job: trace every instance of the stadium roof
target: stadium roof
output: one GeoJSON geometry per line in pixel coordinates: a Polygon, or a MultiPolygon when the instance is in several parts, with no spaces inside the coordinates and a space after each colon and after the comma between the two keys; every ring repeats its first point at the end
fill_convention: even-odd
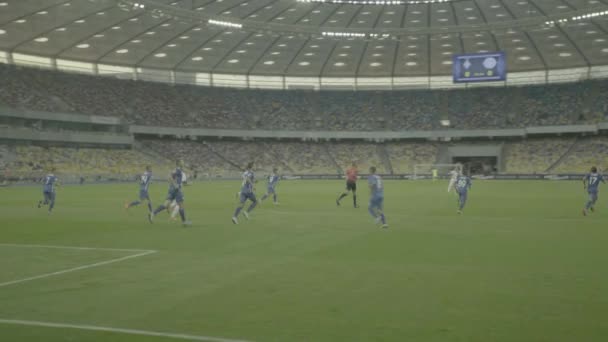
{"type": "Polygon", "coordinates": [[[8,52],[7,56],[31,55],[98,64],[189,72],[249,75],[315,77],[405,77],[451,75],[451,58],[453,54],[465,52],[506,51],[509,72],[589,67],[608,64],[608,0],[440,0],[436,1],[246,0],[146,0],[136,1],[100,0],[0,0],[0,51],[8,52]]]}

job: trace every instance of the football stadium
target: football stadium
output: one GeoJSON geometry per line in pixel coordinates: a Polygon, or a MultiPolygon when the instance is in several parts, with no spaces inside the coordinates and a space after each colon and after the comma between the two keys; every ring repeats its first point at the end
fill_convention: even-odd
{"type": "Polygon", "coordinates": [[[608,196],[603,193],[608,170],[608,0],[0,0],[0,341],[155,342],[372,342],[601,342],[608,340],[608,196]]]}

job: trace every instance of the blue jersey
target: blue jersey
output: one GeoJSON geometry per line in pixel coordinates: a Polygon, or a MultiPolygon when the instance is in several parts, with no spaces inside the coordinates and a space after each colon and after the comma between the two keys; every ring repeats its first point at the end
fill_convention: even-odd
{"type": "Polygon", "coordinates": [[[468,176],[460,175],[456,178],[455,187],[458,193],[466,193],[471,188],[472,182],[471,184],[471,180],[468,176]]]}
{"type": "Polygon", "coordinates": [[[152,179],[152,173],[148,171],[147,171],[142,174],[140,181],[140,189],[141,191],[145,191],[147,192],[152,179]]]}
{"type": "Polygon", "coordinates": [[[372,197],[383,197],[384,195],[383,182],[380,176],[374,174],[368,176],[368,183],[370,187],[371,191],[372,197]]]}
{"type": "Polygon", "coordinates": [[[268,188],[273,188],[273,190],[279,181],[280,177],[274,173],[270,175],[268,179],[268,188]]]}
{"type": "Polygon", "coordinates": [[[56,176],[52,174],[47,174],[43,180],[43,191],[51,193],[55,191],[55,183],[57,182],[57,178],[56,176]]]}
{"type": "Polygon", "coordinates": [[[241,193],[253,193],[253,188],[255,177],[253,171],[249,170],[246,170],[242,175],[243,180],[241,189],[241,193]]]}
{"type": "Polygon", "coordinates": [[[585,176],[585,180],[587,184],[587,189],[589,193],[597,193],[599,190],[599,186],[600,182],[604,182],[603,176],[597,173],[590,173],[585,176]]]}
{"type": "Polygon", "coordinates": [[[173,171],[171,175],[172,183],[170,187],[173,188],[177,189],[181,189],[183,180],[183,171],[178,167],[173,171]]]}

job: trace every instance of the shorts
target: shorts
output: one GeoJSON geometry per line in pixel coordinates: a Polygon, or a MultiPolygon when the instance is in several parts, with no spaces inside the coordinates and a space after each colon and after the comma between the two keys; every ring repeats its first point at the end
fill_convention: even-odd
{"type": "Polygon", "coordinates": [[[140,190],[139,195],[139,199],[142,200],[150,200],[148,191],[146,190],[140,190]]]}
{"type": "Polygon", "coordinates": [[[247,201],[247,199],[251,200],[253,202],[257,202],[257,200],[255,195],[253,192],[249,192],[247,193],[241,192],[240,195],[240,202],[241,204],[247,201]]]}
{"type": "Polygon", "coordinates": [[[450,179],[448,187],[448,192],[449,192],[453,189],[456,182],[456,179],[450,179]]]}
{"type": "Polygon", "coordinates": [[[44,200],[47,202],[54,201],[56,197],[56,193],[54,192],[45,191],[43,192],[44,200]]]}
{"type": "Polygon", "coordinates": [[[184,196],[181,190],[182,189],[170,189],[167,196],[166,200],[171,201],[175,201],[178,203],[182,203],[184,200],[184,196]]]}
{"type": "Polygon", "coordinates": [[[592,202],[596,202],[598,199],[598,192],[588,192],[589,196],[589,200],[592,202]]]}
{"type": "Polygon", "coordinates": [[[357,185],[356,187],[356,182],[347,181],[346,184],[346,190],[349,191],[356,191],[357,185]]]}
{"type": "Polygon", "coordinates": [[[271,186],[270,185],[267,189],[267,193],[270,194],[274,194],[275,192],[275,188],[271,186]]]}
{"type": "Polygon", "coordinates": [[[376,209],[383,210],[383,206],[384,198],[383,196],[374,196],[370,198],[369,204],[369,208],[372,209],[376,209]]]}

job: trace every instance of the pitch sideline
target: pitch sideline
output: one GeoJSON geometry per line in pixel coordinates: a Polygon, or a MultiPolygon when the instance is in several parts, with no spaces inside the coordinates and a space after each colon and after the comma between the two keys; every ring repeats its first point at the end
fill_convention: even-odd
{"type": "Polygon", "coordinates": [[[22,320],[0,319],[0,324],[28,326],[69,329],[106,332],[157,337],[162,337],[186,340],[194,341],[215,342],[252,342],[250,341],[207,336],[195,335],[177,333],[172,333],[151,331],[132,329],[110,327],[90,325],[73,324],[36,321],[22,320]]]}

